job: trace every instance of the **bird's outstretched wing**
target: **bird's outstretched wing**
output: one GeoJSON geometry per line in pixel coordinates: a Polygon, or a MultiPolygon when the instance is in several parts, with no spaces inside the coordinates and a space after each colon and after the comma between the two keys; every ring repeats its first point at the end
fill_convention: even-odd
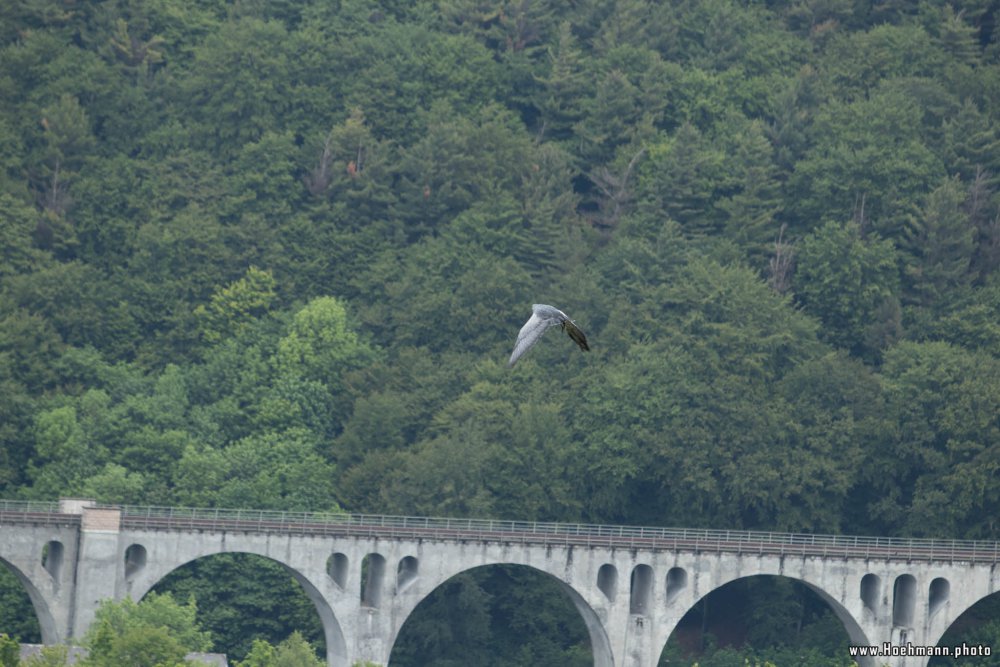
{"type": "Polygon", "coordinates": [[[570,319],[566,319],[562,321],[562,326],[572,340],[579,346],[581,350],[586,351],[590,350],[586,337],[583,331],[570,319]]]}
{"type": "Polygon", "coordinates": [[[533,304],[532,315],[519,332],[508,366],[513,366],[520,357],[531,348],[548,328],[558,324],[581,349],[585,351],[590,350],[585,334],[564,312],[552,306],[544,304],[533,304]]]}
{"type": "Polygon", "coordinates": [[[543,318],[534,312],[529,319],[523,326],[520,331],[511,356],[508,363],[509,367],[514,365],[519,358],[535,343],[548,328],[557,322],[543,318]]]}

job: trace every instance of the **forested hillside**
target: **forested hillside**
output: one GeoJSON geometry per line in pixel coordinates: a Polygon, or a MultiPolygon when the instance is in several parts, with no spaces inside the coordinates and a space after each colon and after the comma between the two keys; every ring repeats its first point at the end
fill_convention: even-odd
{"type": "MultiPolygon", "coordinates": [[[[643,1],[359,0],[12,0],[0,3],[0,492],[6,498],[90,497],[123,503],[350,511],[959,538],[1000,539],[1000,1],[915,2],[900,0],[643,1]],[[592,352],[584,353],[553,330],[511,370],[505,360],[535,301],[560,306],[587,332],[592,352]]],[[[482,613],[505,585],[497,573],[466,582],[463,604],[482,613]]]]}

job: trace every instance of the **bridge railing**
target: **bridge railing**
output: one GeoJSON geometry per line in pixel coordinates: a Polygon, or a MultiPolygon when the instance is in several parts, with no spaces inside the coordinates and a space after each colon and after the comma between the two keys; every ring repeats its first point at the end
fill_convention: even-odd
{"type": "Polygon", "coordinates": [[[60,513],[59,501],[38,501],[4,500],[0,499],[0,524],[11,523],[60,524],[80,524],[80,515],[69,515],[60,513]]]}
{"type": "Polygon", "coordinates": [[[229,530],[327,535],[344,535],[388,539],[437,539],[587,546],[591,547],[640,548],[788,555],[861,557],[918,560],[970,560],[980,562],[1000,562],[1000,542],[984,541],[849,536],[712,529],[670,528],[436,517],[417,517],[361,514],[124,506],[122,510],[124,526],[137,529],[159,529],[229,530]]]}
{"type": "MultiPolygon", "coordinates": [[[[859,557],[887,559],[1000,562],[1000,543],[991,541],[952,540],[831,535],[714,529],[671,528],[438,517],[416,517],[341,513],[209,508],[188,508],[124,505],[115,507],[121,511],[121,528],[136,530],[186,530],[252,532],[365,537],[383,539],[428,539],[621,548],[641,548],[750,554],[859,557]]],[[[69,515],[59,514],[58,502],[0,501],[0,523],[33,521],[65,522],[69,515]]]]}
{"type": "Polygon", "coordinates": [[[53,501],[15,500],[6,500],[0,499],[0,511],[9,512],[59,512],[59,501],[53,501]]]}

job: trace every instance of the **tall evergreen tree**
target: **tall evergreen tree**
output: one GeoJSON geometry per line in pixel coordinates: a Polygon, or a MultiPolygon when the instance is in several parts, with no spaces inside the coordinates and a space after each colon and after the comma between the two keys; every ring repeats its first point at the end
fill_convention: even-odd
{"type": "Polygon", "coordinates": [[[909,263],[906,272],[911,296],[923,306],[941,306],[948,297],[954,295],[973,278],[970,270],[975,244],[976,231],[963,207],[966,197],[966,187],[956,178],[945,182],[931,192],[921,213],[912,220],[908,236],[909,263]]]}

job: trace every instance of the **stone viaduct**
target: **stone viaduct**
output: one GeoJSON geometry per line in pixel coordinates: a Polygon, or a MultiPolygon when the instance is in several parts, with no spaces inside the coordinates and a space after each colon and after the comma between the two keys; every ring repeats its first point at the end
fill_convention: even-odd
{"type": "Polygon", "coordinates": [[[706,594],[735,579],[757,575],[777,575],[800,580],[828,603],[855,645],[889,646],[893,655],[857,659],[862,666],[914,667],[927,664],[927,657],[908,655],[910,647],[935,646],[948,626],[975,602],[998,590],[998,543],[992,542],[921,540],[714,530],[672,529],[460,519],[441,519],[260,511],[100,506],[90,501],[64,500],[54,503],[0,501],[0,561],[11,568],[26,588],[38,616],[45,644],[83,636],[101,599],[131,597],[138,600],[169,572],[200,557],[235,552],[257,554],[282,564],[299,581],[315,605],[325,630],[329,666],[346,667],[359,660],[387,665],[394,641],[407,617],[429,593],[459,572],[486,565],[513,564],[531,567],[554,578],[576,606],[587,628],[597,667],[654,667],[670,634],[685,613],[706,594]]]}

